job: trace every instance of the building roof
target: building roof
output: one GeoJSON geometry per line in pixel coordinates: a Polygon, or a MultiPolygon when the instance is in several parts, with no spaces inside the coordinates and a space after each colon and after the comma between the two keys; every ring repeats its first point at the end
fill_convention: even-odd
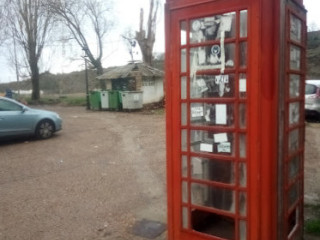
{"type": "Polygon", "coordinates": [[[124,66],[110,67],[105,70],[104,74],[97,77],[97,79],[115,79],[124,78],[135,77],[137,74],[138,71],[140,73],[142,77],[162,77],[164,76],[164,72],[158,69],[154,68],[151,67],[143,63],[139,62],[140,63],[134,62],[134,63],[130,63],[124,66]]]}

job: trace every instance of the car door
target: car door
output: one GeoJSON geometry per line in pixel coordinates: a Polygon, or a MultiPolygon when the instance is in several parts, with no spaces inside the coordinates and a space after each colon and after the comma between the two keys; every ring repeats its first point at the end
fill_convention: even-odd
{"type": "Polygon", "coordinates": [[[34,122],[31,115],[27,114],[27,110],[21,105],[12,101],[4,99],[0,99],[0,137],[9,136],[21,135],[32,134],[33,132],[34,122]]]}

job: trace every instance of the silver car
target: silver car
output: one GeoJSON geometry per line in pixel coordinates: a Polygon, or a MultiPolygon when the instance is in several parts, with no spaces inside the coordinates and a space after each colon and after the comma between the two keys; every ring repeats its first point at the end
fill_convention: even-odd
{"type": "Polygon", "coordinates": [[[30,108],[14,100],[4,97],[0,97],[0,139],[11,137],[31,135],[35,136],[40,139],[45,139],[49,138],[56,132],[62,129],[62,121],[60,117],[57,113],[49,111],[30,108]]]}
{"type": "Polygon", "coordinates": [[[320,120],[320,80],[308,80],[306,81],[305,94],[305,113],[306,117],[314,117],[318,120],[320,120]]]}

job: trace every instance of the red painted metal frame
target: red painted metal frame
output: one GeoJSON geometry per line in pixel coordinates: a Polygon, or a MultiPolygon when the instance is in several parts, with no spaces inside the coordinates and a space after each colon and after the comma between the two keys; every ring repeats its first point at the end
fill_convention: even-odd
{"type": "MultiPolygon", "coordinates": [[[[279,73],[282,56],[280,54],[280,13],[281,9],[279,0],[231,0],[227,1],[219,0],[167,0],[166,9],[166,95],[167,149],[167,183],[168,205],[168,240],[187,240],[220,239],[182,231],[180,219],[181,208],[180,197],[181,193],[180,138],[180,103],[189,101],[180,101],[180,25],[180,21],[208,14],[208,9],[212,9],[214,13],[236,11],[243,9],[248,9],[248,65],[246,70],[247,78],[247,114],[247,166],[248,172],[247,193],[248,225],[247,230],[248,240],[267,240],[276,239],[281,240],[277,234],[279,226],[277,221],[279,204],[277,195],[278,183],[277,175],[282,174],[287,177],[287,170],[284,166],[283,171],[278,172],[278,127],[279,81],[281,81],[279,73]]],[[[305,76],[305,62],[303,62],[302,70],[298,73],[303,77],[305,76]]],[[[303,179],[303,165],[300,169],[299,179],[303,179]]],[[[286,124],[284,136],[288,138],[288,128],[286,124]]],[[[301,106],[300,121],[305,116],[301,106]]],[[[183,75],[186,76],[189,90],[189,72],[183,75]]],[[[285,225],[289,213],[282,217],[285,225]]],[[[298,203],[302,208],[303,200],[302,195],[298,203]]],[[[285,152],[285,166],[288,164],[288,157],[285,152]]],[[[302,7],[302,0],[294,0],[302,7]]],[[[302,158],[303,150],[302,144],[299,153],[302,158]]],[[[303,96],[298,99],[303,106],[303,96]]],[[[236,105],[244,100],[235,100],[236,105]]],[[[239,128],[235,127],[235,132],[241,132],[239,128]]],[[[303,122],[297,127],[304,128],[303,122]]],[[[235,74],[238,75],[241,71],[236,70],[235,74]]],[[[288,78],[286,77],[286,85],[288,88],[288,78]]],[[[286,107],[290,100],[286,99],[286,107]]],[[[286,60],[290,59],[287,52],[286,60]]],[[[203,99],[204,103],[211,100],[203,99]]],[[[207,129],[205,126],[198,129],[207,129]]],[[[288,146],[285,140],[284,147],[288,146]]],[[[239,43],[239,38],[234,40],[239,43]]],[[[288,190],[288,184],[284,187],[288,190]]],[[[304,20],[303,15],[299,17],[304,20]]],[[[288,119],[288,112],[285,117],[288,119]]],[[[300,219],[302,226],[302,217],[300,219]]]]}
{"type": "Polygon", "coordinates": [[[306,21],[305,10],[300,8],[294,8],[291,6],[287,6],[286,11],[286,23],[287,27],[286,36],[286,56],[287,60],[286,69],[286,89],[287,89],[285,101],[286,106],[285,117],[285,131],[284,135],[286,136],[284,147],[285,146],[284,152],[285,154],[283,174],[286,180],[284,182],[284,208],[285,212],[283,221],[285,222],[283,239],[292,240],[302,236],[303,228],[303,203],[304,189],[303,185],[304,173],[303,169],[304,163],[304,138],[305,134],[304,131],[305,127],[304,104],[306,58],[306,21]],[[302,38],[300,43],[294,41],[290,39],[290,19],[291,15],[299,19],[302,24],[302,38]],[[301,66],[300,70],[290,70],[290,46],[292,45],[301,48],[301,66]],[[294,74],[300,76],[300,96],[296,98],[291,98],[289,92],[290,74],[294,74]],[[300,106],[300,119],[299,123],[292,126],[289,123],[289,103],[299,102],[300,106]],[[289,132],[296,129],[299,131],[299,149],[292,154],[290,154],[288,150],[289,132]],[[299,171],[297,175],[293,180],[289,181],[289,163],[295,156],[299,156],[299,171]],[[288,206],[289,194],[290,188],[295,184],[299,184],[298,200],[292,206],[288,206]],[[288,226],[288,221],[290,214],[294,213],[294,211],[298,211],[299,216],[296,227],[289,231],[288,226]]]}

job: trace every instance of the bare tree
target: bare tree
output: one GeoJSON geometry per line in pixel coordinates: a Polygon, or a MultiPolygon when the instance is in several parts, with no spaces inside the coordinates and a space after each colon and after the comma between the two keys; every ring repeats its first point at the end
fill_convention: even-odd
{"type": "Polygon", "coordinates": [[[137,52],[135,48],[136,48],[137,42],[131,29],[126,29],[122,35],[120,36],[122,37],[124,41],[128,51],[131,57],[131,62],[134,62],[134,55],[138,54],[138,50],[137,52]]]}
{"type": "Polygon", "coordinates": [[[320,29],[320,27],[315,23],[317,22],[312,21],[314,22],[310,22],[312,23],[308,26],[308,32],[319,31],[320,29]]]}
{"type": "Polygon", "coordinates": [[[68,28],[71,35],[85,52],[86,55],[91,64],[97,69],[97,75],[101,75],[103,72],[102,62],[103,52],[103,44],[106,34],[112,25],[111,21],[107,20],[108,14],[110,15],[110,11],[112,7],[111,1],[101,0],[51,0],[50,6],[52,10],[68,28]]]}
{"type": "Polygon", "coordinates": [[[6,18],[6,28],[13,40],[22,51],[30,76],[31,74],[32,90],[32,100],[39,100],[40,96],[39,71],[39,62],[43,49],[48,38],[48,33],[49,33],[52,21],[52,17],[45,0],[4,0],[5,6],[6,6],[4,14],[6,18]]]}
{"type": "Polygon", "coordinates": [[[143,59],[144,62],[149,65],[152,65],[153,53],[153,48],[155,41],[157,16],[160,3],[159,0],[150,0],[149,11],[149,13],[147,25],[147,29],[145,31],[144,24],[144,11],[142,8],[140,11],[140,26],[139,31],[136,32],[136,39],[140,47],[143,59]]]}
{"type": "Polygon", "coordinates": [[[0,26],[2,26],[0,29],[0,46],[6,41],[8,36],[7,29],[4,27],[3,26],[6,26],[5,11],[5,6],[2,2],[0,5],[0,26]]]}

